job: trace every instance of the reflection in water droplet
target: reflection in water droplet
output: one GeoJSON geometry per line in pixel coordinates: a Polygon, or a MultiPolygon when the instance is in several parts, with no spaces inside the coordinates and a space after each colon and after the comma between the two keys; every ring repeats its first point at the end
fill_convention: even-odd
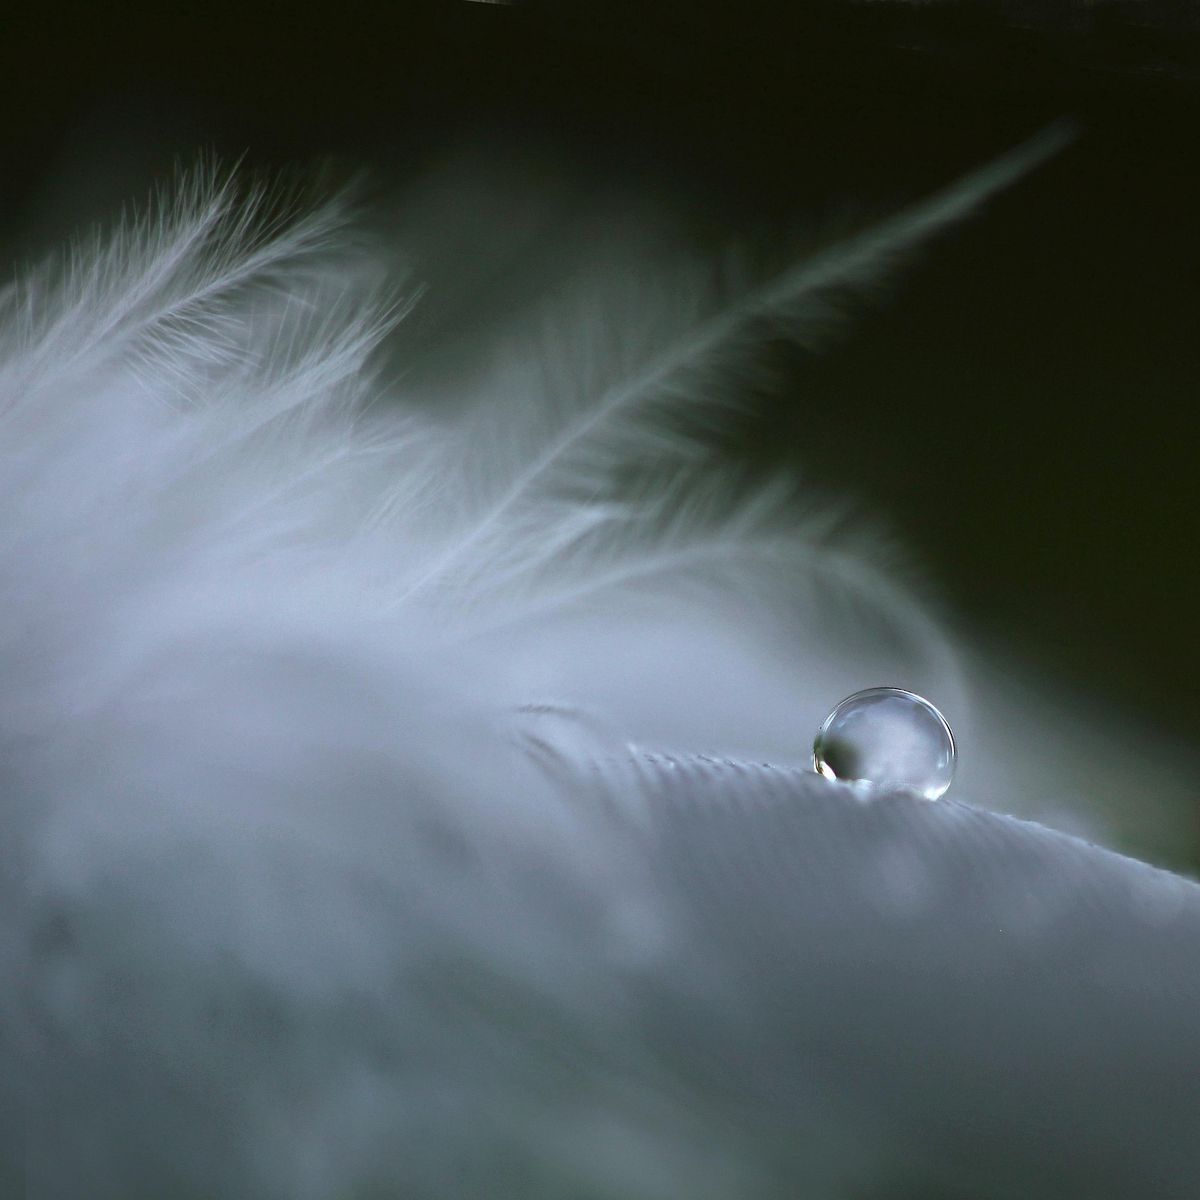
{"type": "Polygon", "coordinates": [[[939,710],[917,694],[890,686],[856,692],[837,705],[820,727],[813,745],[813,767],[826,778],[911,790],[931,801],[941,798],[950,786],[956,765],[956,752],[953,734],[939,710]]]}

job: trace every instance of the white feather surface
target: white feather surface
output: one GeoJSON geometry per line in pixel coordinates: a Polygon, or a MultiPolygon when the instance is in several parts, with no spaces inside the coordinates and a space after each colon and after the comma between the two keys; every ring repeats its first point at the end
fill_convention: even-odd
{"type": "MultiPolygon", "coordinates": [[[[749,483],[717,468],[707,440],[754,371],[754,345],[767,329],[817,348],[914,248],[1062,145],[1056,130],[912,209],[729,298],[702,281],[590,272],[457,377],[455,404],[439,406],[399,371],[384,344],[422,289],[395,285],[342,202],[316,208],[198,174],[118,231],[88,240],[7,291],[0,330],[0,639],[6,828],[0,871],[3,995],[0,1082],[4,1169],[33,1200],[133,1197],[833,1197],[898,1179],[906,1086],[865,1100],[821,1053],[795,1053],[833,1019],[795,984],[812,967],[838,986],[879,969],[885,994],[904,965],[881,952],[877,928],[828,923],[808,875],[797,900],[698,866],[757,834],[751,786],[761,770],[690,761],[694,788],[656,782],[638,745],[803,762],[810,729],[852,687],[900,678],[939,701],[966,737],[969,797],[1017,809],[1006,761],[1023,732],[998,709],[967,718],[975,675],[935,611],[897,582],[884,543],[862,521],[780,483],[749,483]],[[680,801],[714,812],[713,791],[746,817],[738,829],[681,834],[680,801]],[[724,903],[746,940],[707,926],[724,903]],[[624,288],[628,303],[613,313],[600,300],[624,288]],[[836,935],[843,956],[813,952],[836,935]]],[[[850,819],[838,789],[786,771],[800,840],[850,819]]],[[[962,928],[928,919],[918,958],[934,989],[971,973],[962,928]]],[[[1131,865],[1168,904],[1146,910],[1198,928],[1191,886],[1131,865]]],[[[918,1182],[969,1156],[970,1132],[912,1160],[918,1182]]],[[[930,1091],[929,1120],[940,1121],[962,1081],[953,1071],[930,1091]]],[[[1041,1162],[1019,1122],[1018,1187],[1041,1162]]],[[[916,886],[902,862],[892,883],[902,909],[916,886]]],[[[959,821],[957,806],[919,810],[913,821],[959,821]]],[[[1000,822],[1020,866],[1022,826],[1000,822]]],[[[1038,833],[1074,862],[1075,844],[1038,833]]],[[[759,849],[737,861],[758,875],[759,849]]]]}

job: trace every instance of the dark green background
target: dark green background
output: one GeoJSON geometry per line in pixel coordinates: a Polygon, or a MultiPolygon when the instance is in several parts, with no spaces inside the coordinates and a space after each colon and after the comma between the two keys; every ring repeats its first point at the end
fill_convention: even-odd
{"type": "Polygon", "coordinates": [[[672,207],[706,246],[787,231],[816,212],[881,211],[953,178],[1064,114],[1081,122],[1078,143],[974,222],[939,242],[882,311],[866,314],[857,335],[815,363],[773,346],[788,379],[770,415],[772,445],[783,429],[817,480],[860,495],[891,518],[980,633],[1194,744],[1200,743],[1197,546],[1200,532],[1196,407],[1200,184],[1200,21],[1192,4],[869,4],[561,3],[496,5],[450,0],[430,5],[205,6],[141,13],[109,5],[10,11],[0,49],[1,219],[19,257],[58,235],[75,214],[62,200],[62,179],[75,180],[100,209],[144,190],[145,177],[202,146],[264,166],[332,157],[402,172],[467,136],[516,155],[547,150],[586,180],[652,193],[672,207]]]}

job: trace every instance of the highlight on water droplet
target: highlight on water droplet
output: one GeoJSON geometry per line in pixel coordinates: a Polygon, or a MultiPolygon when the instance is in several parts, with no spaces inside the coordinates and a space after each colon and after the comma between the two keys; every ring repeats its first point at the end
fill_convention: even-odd
{"type": "Polygon", "coordinates": [[[896,687],[878,687],[856,692],[840,702],[820,726],[813,744],[813,770],[829,779],[910,790],[931,801],[941,798],[950,786],[956,766],[956,747],[951,729],[938,709],[918,694],[896,687]]]}

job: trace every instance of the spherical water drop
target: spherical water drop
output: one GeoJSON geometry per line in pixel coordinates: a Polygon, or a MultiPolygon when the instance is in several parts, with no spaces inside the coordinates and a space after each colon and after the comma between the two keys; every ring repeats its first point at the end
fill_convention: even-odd
{"type": "Polygon", "coordinates": [[[930,801],[941,798],[950,786],[956,765],[956,749],[951,729],[937,708],[917,694],[895,687],[879,687],[857,692],[840,702],[821,725],[813,745],[813,767],[825,778],[912,790],[930,801]]]}

